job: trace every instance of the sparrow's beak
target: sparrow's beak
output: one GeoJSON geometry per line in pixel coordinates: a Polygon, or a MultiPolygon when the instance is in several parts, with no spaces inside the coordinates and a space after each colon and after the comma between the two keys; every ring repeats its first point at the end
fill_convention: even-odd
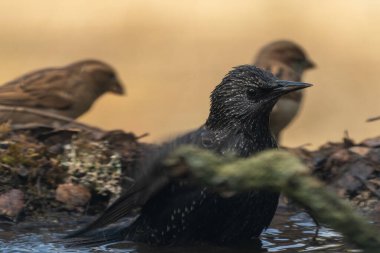
{"type": "Polygon", "coordinates": [[[304,66],[305,69],[309,69],[316,68],[316,64],[312,61],[310,59],[306,59],[304,66]]]}
{"type": "Polygon", "coordinates": [[[116,80],[110,88],[109,92],[110,91],[112,93],[120,95],[124,95],[126,93],[124,88],[122,84],[118,81],[116,80]]]}
{"type": "Polygon", "coordinates": [[[312,84],[305,83],[301,82],[297,82],[282,80],[276,80],[275,83],[276,88],[274,90],[277,94],[281,95],[294,91],[306,88],[312,86],[312,84]]]}

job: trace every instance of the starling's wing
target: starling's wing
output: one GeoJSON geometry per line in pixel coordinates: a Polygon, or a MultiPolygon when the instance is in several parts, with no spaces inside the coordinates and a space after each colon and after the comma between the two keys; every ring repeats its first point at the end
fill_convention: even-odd
{"type": "MultiPolygon", "coordinates": [[[[162,187],[168,183],[168,179],[164,173],[159,173],[158,163],[151,166],[158,166],[153,169],[145,169],[151,171],[146,171],[136,179],[135,183],[119,198],[113,203],[94,221],[87,226],[68,235],[66,238],[76,237],[80,235],[86,234],[87,232],[95,230],[116,222],[122,218],[129,216],[134,214],[137,209],[143,206],[150,197],[162,187]]],[[[151,158],[154,159],[159,159],[157,158],[151,158]]]]}
{"type": "Polygon", "coordinates": [[[13,81],[7,83],[0,87],[0,104],[10,106],[17,106],[37,108],[60,109],[66,109],[71,107],[74,102],[72,92],[71,86],[73,86],[73,82],[77,81],[75,77],[74,77],[64,69],[46,69],[25,75],[13,81]]]}
{"type": "Polygon", "coordinates": [[[161,184],[165,184],[165,179],[163,178],[149,185],[146,184],[147,181],[138,182],[134,185],[118,199],[109,207],[94,221],[88,225],[66,236],[65,238],[71,238],[80,236],[85,234],[91,231],[104,227],[132,214],[136,211],[136,209],[142,206],[150,196],[150,195],[155,188],[159,188],[161,184]]]}
{"type": "MultiPolygon", "coordinates": [[[[101,228],[116,222],[122,218],[133,215],[137,209],[142,207],[150,198],[169,183],[170,179],[161,163],[163,159],[175,149],[181,145],[188,144],[200,145],[202,142],[202,133],[205,131],[203,127],[184,135],[170,142],[164,144],[159,148],[143,156],[146,158],[141,164],[140,174],[136,180],[134,185],[129,188],[126,192],[109,207],[94,221],[87,226],[68,235],[66,238],[71,238],[84,235],[91,231],[101,228]]],[[[91,240],[87,240],[87,242],[91,242],[91,240]]]]}

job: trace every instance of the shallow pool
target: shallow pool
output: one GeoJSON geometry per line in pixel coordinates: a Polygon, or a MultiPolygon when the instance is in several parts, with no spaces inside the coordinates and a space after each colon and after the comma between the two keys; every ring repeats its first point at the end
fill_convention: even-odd
{"type": "Polygon", "coordinates": [[[295,252],[360,252],[351,248],[344,243],[340,234],[323,226],[319,231],[318,236],[315,235],[316,226],[308,215],[301,211],[293,211],[280,207],[269,229],[264,233],[256,244],[239,248],[224,248],[207,245],[190,247],[168,247],[164,248],[150,247],[145,245],[126,242],[111,244],[99,247],[87,248],[65,248],[61,243],[53,242],[66,233],[68,229],[74,229],[88,222],[92,218],[88,217],[78,219],[71,217],[54,216],[46,218],[40,218],[36,220],[27,220],[16,225],[0,224],[0,252],[5,253],[53,252],[60,252],[64,253],[75,252],[81,253],[92,252],[111,252],[115,253],[124,252],[144,253],[177,252],[189,253],[192,252],[216,253],[249,252],[253,253],[258,252],[282,252],[286,253],[295,252]]]}

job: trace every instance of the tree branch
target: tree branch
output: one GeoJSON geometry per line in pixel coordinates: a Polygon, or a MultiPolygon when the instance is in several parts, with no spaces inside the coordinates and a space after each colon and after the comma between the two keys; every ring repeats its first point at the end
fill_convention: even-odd
{"type": "Polygon", "coordinates": [[[251,158],[245,159],[239,159],[231,157],[222,157],[214,154],[208,151],[198,149],[191,147],[183,147],[173,153],[165,162],[172,176],[191,176],[198,182],[210,186],[219,191],[246,191],[255,188],[263,188],[282,192],[303,206],[309,209],[317,219],[342,233],[348,241],[367,252],[377,252],[380,248],[380,237],[378,232],[363,218],[354,212],[348,203],[340,199],[334,194],[326,189],[323,183],[311,176],[307,167],[302,164],[299,159],[287,152],[283,151],[269,151],[263,152],[251,158]]]}

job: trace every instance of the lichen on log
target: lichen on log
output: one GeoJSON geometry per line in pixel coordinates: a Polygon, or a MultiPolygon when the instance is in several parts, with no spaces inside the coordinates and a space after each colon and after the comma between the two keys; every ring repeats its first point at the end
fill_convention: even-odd
{"type": "Polygon", "coordinates": [[[297,158],[288,152],[275,150],[263,152],[251,158],[243,159],[228,157],[222,157],[211,152],[191,147],[183,147],[174,152],[165,162],[171,174],[177,177],[186,175],[192,177],[195,181],[212,187],[221,192],[226,191],[230,192],[241,191],[245,191],[257,188],[263,188],[282,192],[290,198],[311,211],[315,218],[325,224],[342,233],[349,242],[356,246],[369,252],[378,252],[380,248],[380,237],[377,230],[363,218],[354,212],[349,204],[345,201],[340,199],[332,192],[328,191],[323,183],[317,179],[310,175],[310,170],[297,158]]]}

